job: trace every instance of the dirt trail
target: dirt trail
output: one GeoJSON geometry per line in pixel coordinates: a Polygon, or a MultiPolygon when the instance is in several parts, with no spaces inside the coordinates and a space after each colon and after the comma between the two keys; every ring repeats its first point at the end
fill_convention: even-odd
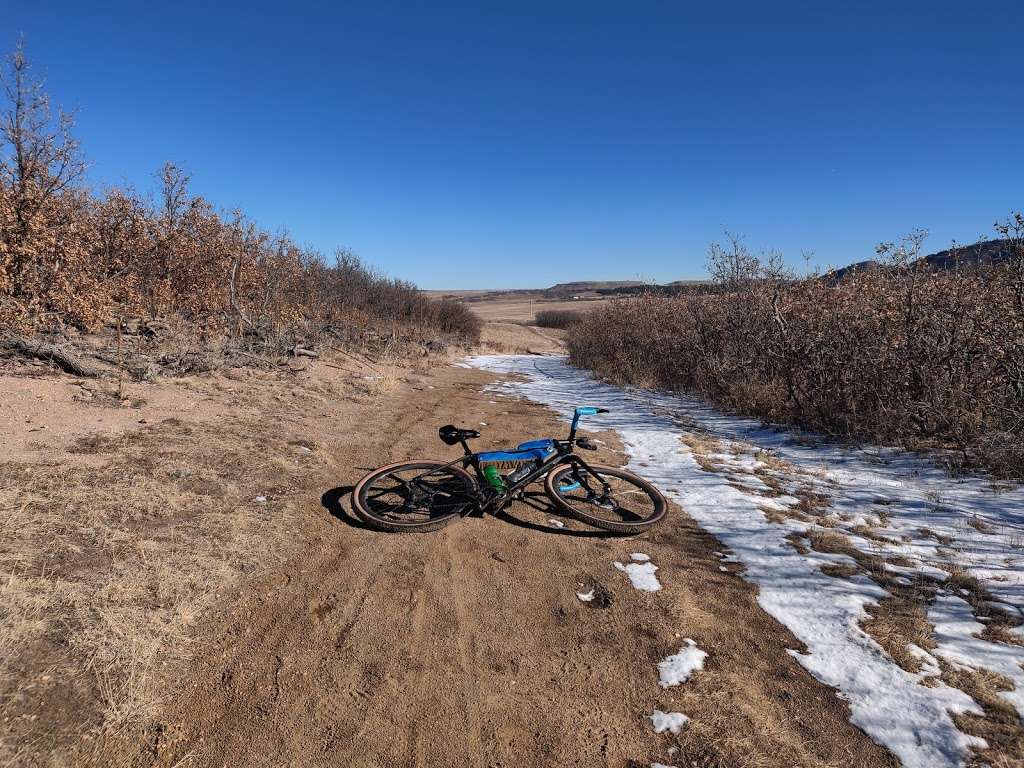
{"type": "Polygon", "coordinates": [[[294,532],[285,566],[236,592],[209,621],[195,663],[166,691],[164,712],[147,730],[147,744],[103,755],[100,763],[157,766],[645,766],[654,761],[676,765],[863,766],[894,765],[891,757],[848,723],[846,711],[834,692],[813,680],[784,651],[800,644],[756,606],[754,591],[740,577],[720,571],[715,542],[676,508],[661,528],[634,539],[607,538],[569,523],[558,529],[551,511],[518,504],[506,519],[466,519],[433,534],[387,535],[359,528],[347,513],[346,489],[369,467],[410,457],[448,455],[435,433],[440,423],[485,424],[479,447],[565,431],[546,408],[481,392],[490,375],[448,367],[427,378],[429,386],[381,401],[350,423],[351,440],[335,447],[337,466],[348,467],[334,487],[308,488],[307,521],[294,532]],[[681,688],[660,689],[656,663],[679,648],[688,636],[710,653],[705,670],[681,688]],[[611,564],[639,550],[653,557],[665,588],[658,593],[639,592],[611,564]],[[648,716],[655,709],[686,712],[694,719],[678,736],[654,734],[648,716]],[[607,599],[583,603],[575,592],[594,588],[607,599]]]}

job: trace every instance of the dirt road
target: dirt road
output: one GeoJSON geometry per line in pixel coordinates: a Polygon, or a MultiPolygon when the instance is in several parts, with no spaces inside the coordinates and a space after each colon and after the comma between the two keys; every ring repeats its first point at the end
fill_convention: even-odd
{"type": "MultiPolygon", "coordinates": [[[[564,431],[548,409],[483,391],[492,375],[453,367],[437,370],[414,389],[406,388],[360,412],[346,428],[351,437],[330,447],[342,475],[302,489],[306,515],[281,545],[284,564],[228,596],[206,620],[194,662],[167,684],[161,715],[147,727],[145,745],[111,745],[97,763],[166,766],[646,766],[654,762],[682,766],[893,766],[893,758],[849,724],[843,703],[794,662],[785,650],[801,644],[757,607],[753,587],[720,567],[715,543],[677,507],[657,530],[633,539],[607,538],[558,517],[551,510],[518,504],[506,518],[466,519],[430,535],[386,535],[360,528],[348,514],[346,491],[369,467],[409,457],[449,455],[435,433],[444,422],[483,427],[479,448],[564,431]],[[657,663],[683,644],[690,637],[709,654],[704,669],[683,686],[659,688],[657,663]],[[658,592],[639,592],[613,564],[636,552],[650,554],[665,588],[658,592]],[[693,720],[678,735],[654,733],[649,715],[655,710],[687,712],[693,720]],[[598,599],[583,603],[576,594],[593,589],[598,599]]],[[[603,460],[616,461],[614,441],[610,440],[603,460]]]]}

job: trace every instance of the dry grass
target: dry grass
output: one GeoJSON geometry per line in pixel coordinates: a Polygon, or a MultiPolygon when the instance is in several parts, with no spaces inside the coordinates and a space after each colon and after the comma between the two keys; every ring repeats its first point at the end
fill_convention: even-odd
{"type": "Polygon", "coordinates": [[[921,671],[922,661],[909,650],[908,645],[913,644],[923,649],[928,650],[935,647],[931,634],[932,627],[927,618],[926,602],[928,595],[926,590],[919,592],[905,589],[898,595],[882,600],[878,604],[865,606],[870,618],[861,624],[861,628],[875,640],[897,664],[906,670],[915,673],[921,671]]]}
{"type": "Polygon", "coordinates": [[[532,300],[515,294],[497,295],[466,302],[471,311],[482,320],[490,322],[507,322],[533,324],[536,313],[549,310],[581,313],[607,304],[611,300],[606,298],[589,298],[577,300],[537,299],[532,300]]]}
{"type": "Polygon", "coordinates": [[[983,710],[984,715],[954,715],[954,720],[963,732],[986,739],[988,749],[979,751],[970,764],[974,768],[988,765],[994,768],[1018,768],[1024,764],[1024,731],[1015,708],[998,694],[1003,691],[1012,690],[1012,682],[992,672],[962,668],[958,669],[940,659],[943,681],[963,691],[976,701],[983,710]]]}
{"type": "Polygon", "coordinates": [[[721,453],[723,449],[719,441],[706,433],[698,432],[684,432],[679,440],[690,449],[695,460],[702,470],[708,472],[720,472],[724,470],[723,465],[711,459],[709,454],[716,453],[721,453]]]}
{"type": "Polygon", "coordinates": [[[558,353],[565,352],[562,343],[565,333],[558,329],[546,329],[542,331],[527,325],[508,322],[485,322],[481,334],[480,348],[486,352],[506,354],[558,353]]]}
{"type": "MultiPolygon", "coordinates": [[[[870,617],[860,625],[898,665],[913,673],[921,672],[922,660],[909,649],[911,644],[928,651],[935,647],[927,612],[938,586],[930,580],[921,578],[907,585],[884,570],[884,561],[855,549],[847,537],[837,532],[812,530],[808,537],[815,550],[847,555],[856,560],[857,565],[828,566],[822,569],[827,575],[847,578],[857,573],[866,573],[892,595],[874,605],[865,606],[870,617]]],[[[985,716],[965,715],[955,717],[958,727],[966,733],[983,738],[988,742],[989,748],[978,753],[971,766],[1024,766],[1024,734],[1016,710],[998,693],[1012,689],[1012,683],[995,674],[982,670],[958,669],[939,658],[941,673],[937,679],[968,694],[982,707],[985,716]]],[[[978,581],[956,566],[946,565],[951,574],[945,586],[951,589],[964,591],[976,614],[990,619],[981,637],[997,642],[1020,641],[1007,630],[1018,621],[987,605],[990,599],[978,581]]]]}
{"type": "Polygon", "coordinates": [[[164,666],[178,663],[188,651],[197,617],[241,575],[270,565],[269,543],[284,537],[288,523],[286,490],[318,464],[316,450],[300,450],[256,424],[229,419],[217,427],[191,427],[172,419],[124,437],[83,439],[74,448],[103,461],[97,469],[66,462],[43,464],[11,463],[0,465],[0,677],[0,764],[17,762],[30,753],[32,765],[62,765],[87,759],[88,746],[138,726],[160,701],[161,691],[154,683],[164,666]],[[74,757],[57,749],[76,742],[82,753],[74,757]],[[74,710],[75,733],[68,733],[68,709],[74,710]],[[257,492],[270,498],[266,505],[251,502],[257,492]]]}
{"type": "Polygon", "coordinates": [[[796,468],[790,463],[781,458],[774,451],[762,449],[758,449],[754,455],[755,459],[768,470],[775,472],[780,472],[792,475],[797,473],[796,468]]]}

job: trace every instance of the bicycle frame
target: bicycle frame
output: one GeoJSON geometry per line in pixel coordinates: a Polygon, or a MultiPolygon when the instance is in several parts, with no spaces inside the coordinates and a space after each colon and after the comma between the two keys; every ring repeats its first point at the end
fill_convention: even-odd
{"type": "Polygon", "coordinates": [[[584,476],[580,475],[579,468],[584,469],[589,477],[595,477],[601,481],[603,495],[610,494],[610,486],[585,460],[573,451],[578,416],[574,418],[570,433],[570,440],[554,440],[555,452],[537,464],[528,474],[511,484],[506,484],[505,489],[500,491],[491,486],[483,472],[478,453],[472,451],[464,437],[459,440],[464,452],[462,456],[437,469],[459,464],[472,466],[476,477],[478,488],[472,500],[479,514],[492,509],[499,510],[514,499],[518,493],[559,464],[569,463],[573,465],[572,477],[591,493],[595,492],[584,476]]]}

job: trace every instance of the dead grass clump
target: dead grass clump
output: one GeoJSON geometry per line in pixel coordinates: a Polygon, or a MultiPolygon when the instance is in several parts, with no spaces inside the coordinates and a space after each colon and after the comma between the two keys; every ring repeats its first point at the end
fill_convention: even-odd
{"type": "Polygon", "coordinates": [[[848,537],[841,533],[833,531],[822,531],[812,528],[807,534],[814,549],[820,552],[835,554],[844,554],[855,558],[863,553],[856,549],[848,537]]]}
{"type": "Polygon", "coordinates": [[[717,439],[706,433],[700,432],[684,432],[679,439],[696,454],[722,453],[722,449],[721,442],[717,439]]]}
{"type": "Polygon", "coordinates": [[[967,520],[967,524],[969,525],[979,532],[987,534],[993,534],[997,531],[994,526],[975,515],[971,515],[967,520]]]}
{"type": "Polygon", "coordinates": [[[1010,631],[1013,628],[1019,626],[1019,618],[1015,621],[999,620],[995,619],[986,624],[984,628],[978,635],[981,639],[989,641],[1024,647],[1024,639],[1017,633],[1010,631]]]}
{"type": "Polygon", "coordinates": [[[934,531],[928,528],[919,528],[918,530],[921,535],[935,539],[940,544],[947,547],[953,543],[953,539],[950,537],[945,535],[941,535],[934,531]]]}
{"type": "Polygon", "coordinates": [[[845,564],[828,564],[820,567],[821,572],[828,576],[836,578],[848,578],[858,573],[860,569],[856,566],[845,564]]]}
{"type": "Polygon", "coordinates": [[[753,493],[766,498],[776,498],[787,494],[783,486],[782,482],[778,477],[762,467],[758,467],[753,474],[766,487],[760,488],[750,487],[737,483],[733,484],[735,487],[748,493],[753,493]]]}
{"type": "Polygon", "coordinates": [[[808,486],[801,486],[794,493],[799,502],[794,506],[794,510],[810,517],[818,517],[823,516],[828,509],[830,498],[827,494],[823,494],[808,486]]]}
{"type": "Polygon", "coordinates": [[[866,525],[862,524],[853,527],[849,529],[851,533],[878,543],[891,544],[898,544],[895,540],[877,533],[874,529],[866,525]]]}
{"type": "Polygon", "coordinates": [[[758,449],[755,454],[755,459],[767,468],[776,472],[781,472],[787,474],[795,474],[795,469],[793,465],[778,456],[774,451],[763,449],[758,449]]]}
{"type": "Polygon", "coordinates": [[[916,593],[912,590],[905,590],[900,594],[882,600],[878,603],[864,606],[870,618],[860,624],[861,628],[877,642],[894,661],[907,671],[914,673],[921,672],[922,660],[908,649],[908,645],[913,644],[925,650],[936,647],[930,635],[932,628],[927,619],[926,593],[916,593]]]}
{"type": "Polygon", "coordinates": [[[68,449],[68,453],[81,454],[101,454],[112,453],[125,448],[135,439],[135,433],[108,434],[104,433],[96,433],[77,438],[68,449]]]}
{"type": "Polygon", "coordinates": [[[975,615],[985,620],[985,629],[979,634],[986,638],[1019,646],[1024,645],[1024,639],[1009,631],[1013,627],[1021,626],[1022,620],[1016,612],[1010,613],[1002,609],[980,581],[971,575],[961,566],[955,563],[947,563],[942,566],[950,575],[947,580],[947,587],[970,604],[975,615]]]}
{"type": "Polygon", "coordinates": [[[1010,767],[1024,765],[1024,733],[1017,710],[998,693],[1014,689],[1012,682],[1001,676],[990,671],[956,667],[939,658],[942,681],[963,691],[978,703],[984,712],[983,716],[967,714],[952,715],[958,728],[968,734],[985,739],[989,747],[978,752],[970,765],[978,767],[985,765],[1010,767]]]}
{"type": "Polygon", "coordinates": [[[856,561],[860,569],[882,586],[891,590],[901,587],[885,569],[885,560],[880,557],[859,550],[846,535],[837,531],[816,527],[809,530],[807,535],[813,549],[819,552],[846,555],[856,561]]]}
{"type": "Polygon", "coordinates": [[[804,555],[808,554],[810,551],[806,544],[806,538],[801,534],[795,532],[790,534],[786,538],[787,540],[799,554],[804,555]]]}
{"type": "Polygon", "coordinates": [[[372,396],[383,394],[393,391],[401,381],[402,369],[392,363],[385,363],[377,368],[377,372],[366,376],[360,381],[355,382],[356,389],[372,396]]]}
{"type": "Polygon", "coordinates": [[[724,466],[710,458],[710,454],[722,452],[722,447],[720,442],[706,434],[694,432],[685,432],[679,439],[691,450],[694,460],[703,471],[718,473],[724,471],[724,466]]]}

